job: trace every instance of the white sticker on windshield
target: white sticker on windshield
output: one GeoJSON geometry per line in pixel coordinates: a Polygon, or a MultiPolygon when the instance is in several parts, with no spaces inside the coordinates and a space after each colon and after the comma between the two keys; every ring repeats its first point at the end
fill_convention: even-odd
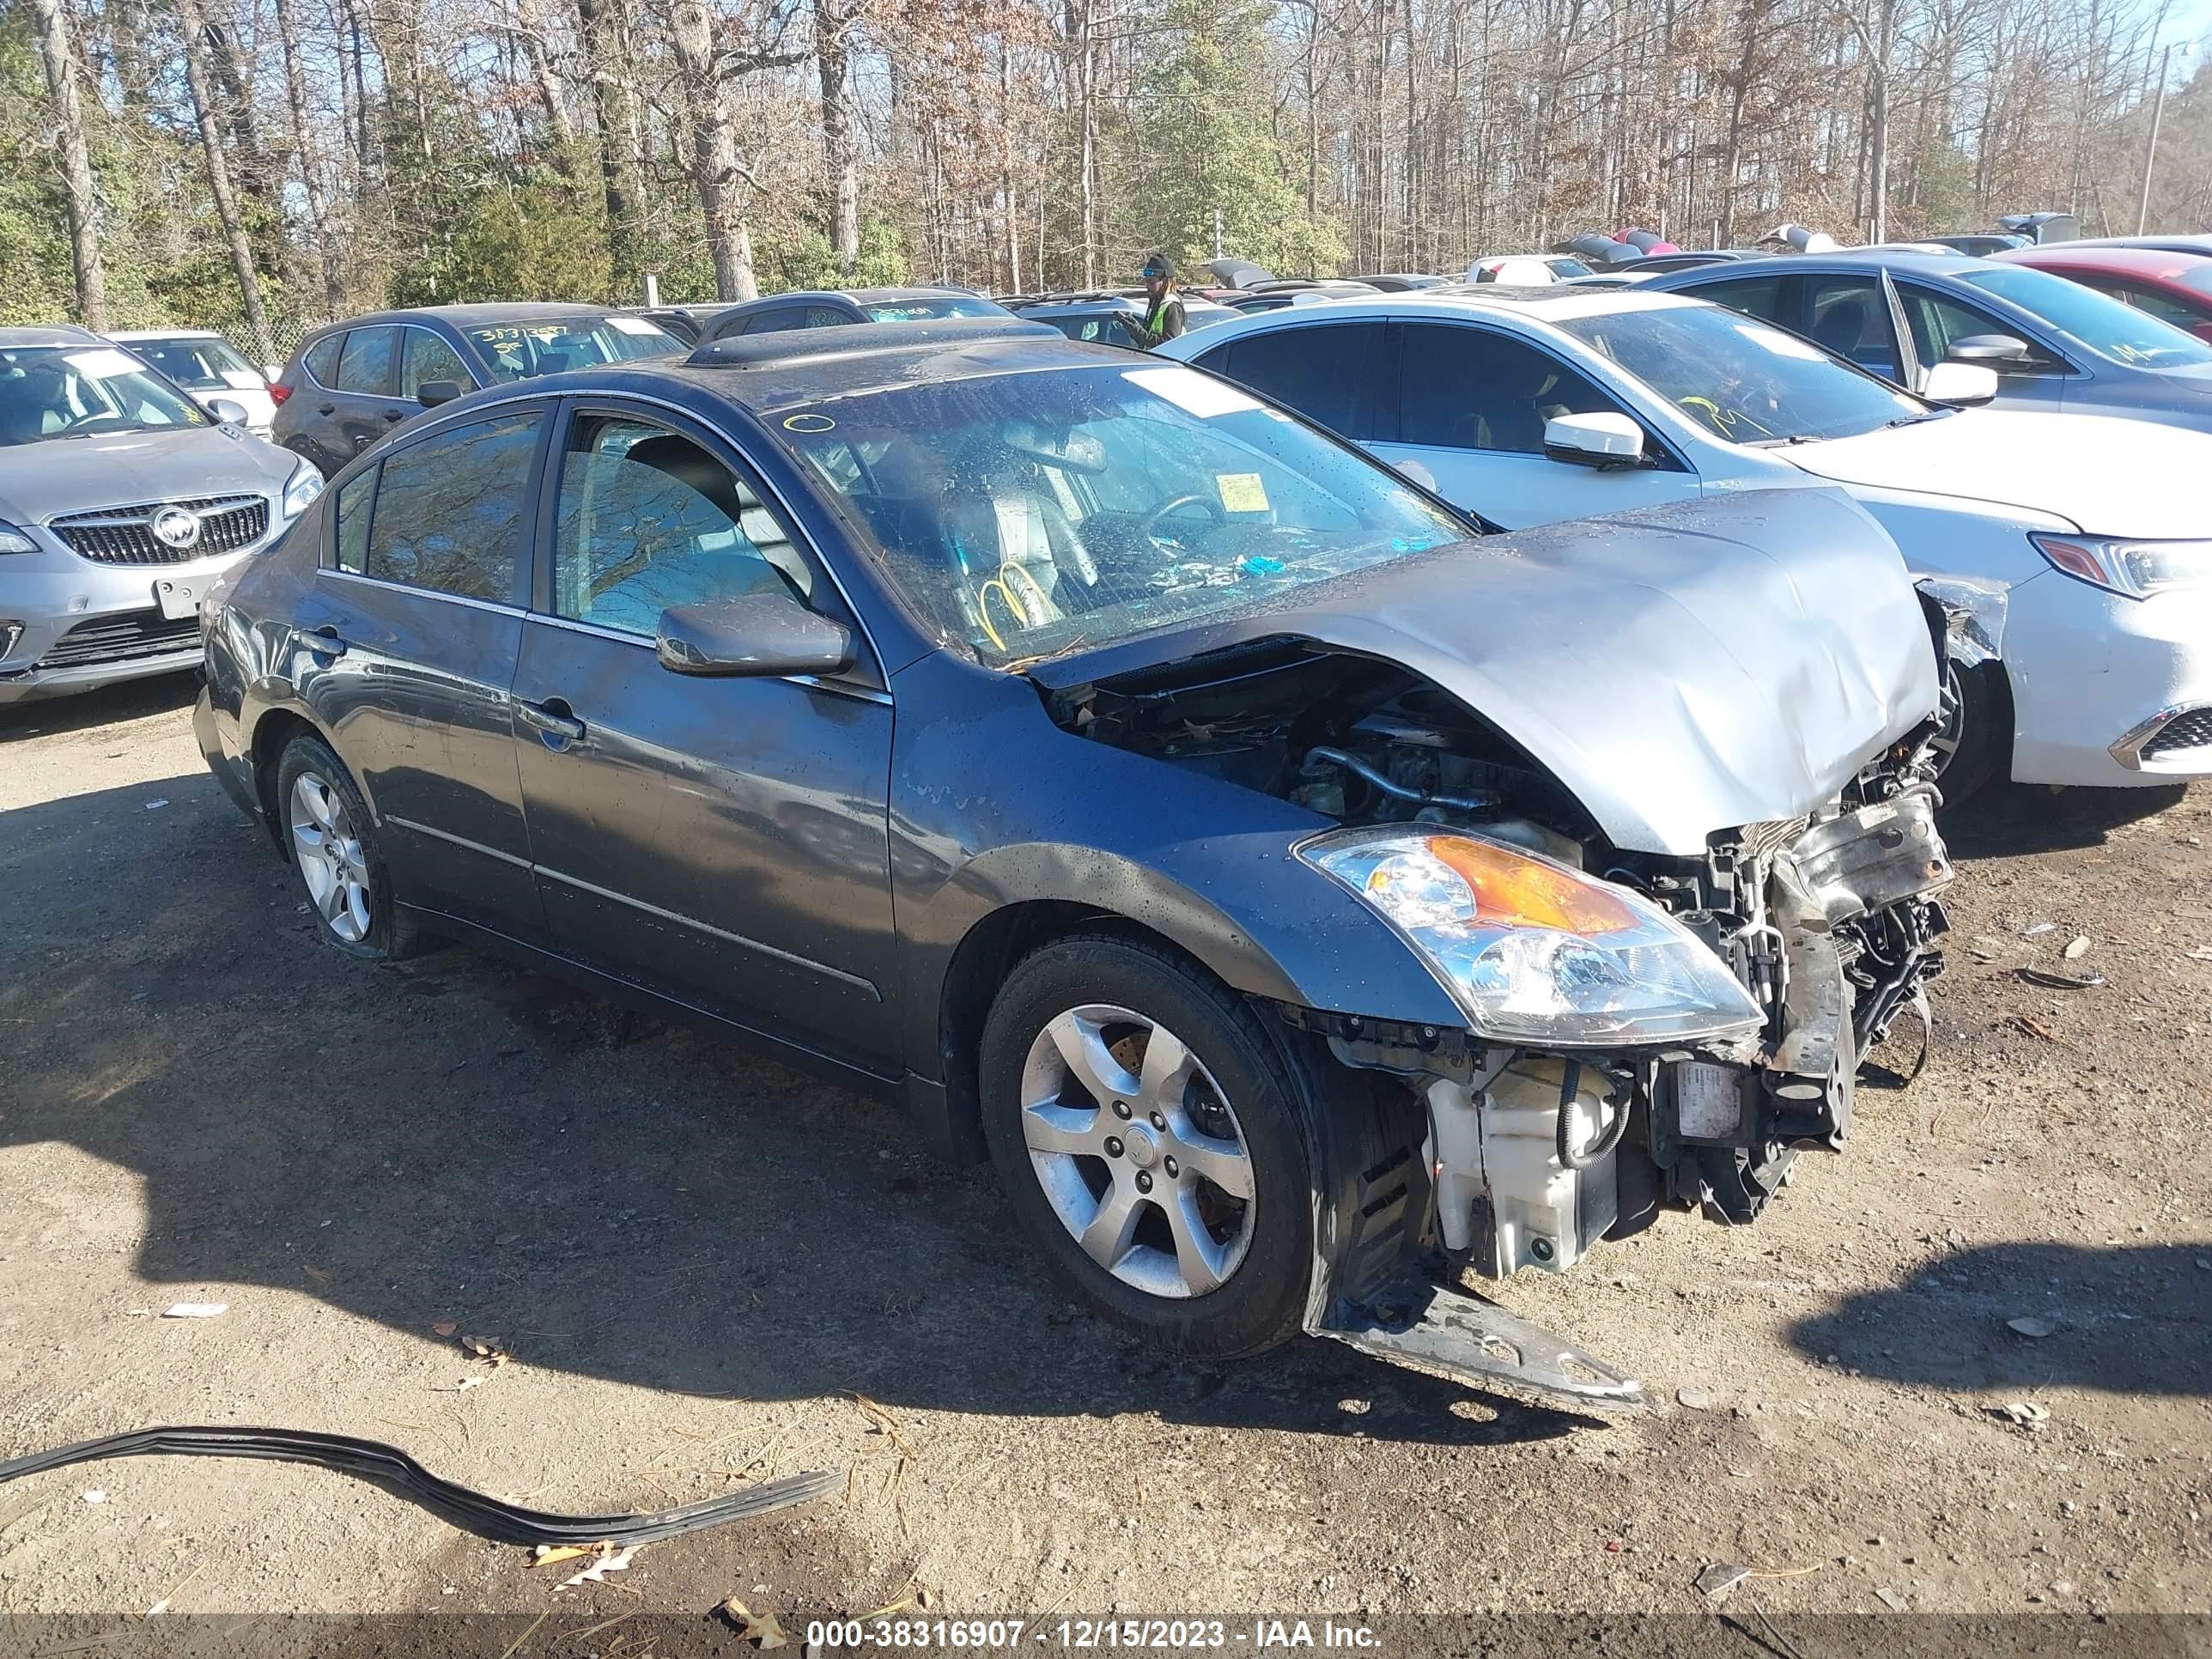
{"type": "Polygon", "coordinates": [[[1826,362],[1826,355],[1819,348],[1778,329],[1753,323],[1738,323],[1735,330],[1746,339],[1773,354],[1812,362],[1826,362]]]}
{"type": "Polygon", "coordinates": [[[606,319],[610,325],[620,331],[635,336],[650,336],[659,331],[655,325],[647,321],[624,316],[611,316],[606,319]]]}
{"type": "Polygon", "coordinates": [[[1126,380],[1171,403],[1198,418],[1207,419],[1261,409],[1259,402],[1228,384],[1188,368],[1164,366],[1125,371],[1126,380]]]}
{"type": "Polygon", "coordinates": [[[141,363],[125,352],[111,347],[65,353],[64,361],[88,379],[102,380],[143,372],[141,363]]]}

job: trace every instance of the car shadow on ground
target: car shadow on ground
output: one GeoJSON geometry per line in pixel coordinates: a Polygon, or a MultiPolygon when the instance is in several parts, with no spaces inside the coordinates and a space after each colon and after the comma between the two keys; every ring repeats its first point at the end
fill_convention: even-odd
{"type": "Polygon", "coordinates": [[[1941,826],[1947,845],[1953,854],[1974,857],[1998,857],[2092,848],[2106,844],[2114,831],[2153,817],[2177,805],[2187,793],[2185,783],[2126,788],[2061,788],[2005,782],[1995,784],[1943,814],[1941,826]]]}
{"type": "Polygon", "coordinates": [[[40,737],[62,735],[189,706],[197,697],[201,682],[197,671],[189,669],[64,696],[49,697],[0,704],[0,744],[40,737]]]}
{"type": "Polygon", "coordinates": [[[1959,1250],[1923,1267],[1900,1285],[1862,1293],[1795,1326],[1790,1337],[1801,1352],[1889,1380],[1948,1389],[2030,1390],[2057,1386],[2151,1395],[2212,1396],[2212,1245],[2081,1245],[2045,1242],[2009,1243],[1959,1250]]]}
{"type": "Polygon", "coordinates": [[[1012,1224],[988,1171],[945,1169],[915,1151],[899,1114],[702,1035],[637,1019],[545,979],[459,947],[381,967],[344,957],[314,936],[293,874],[202,773],[0,812],[0,883],[14,913],[0,936],[0,1029],[14,1057],[0,1146],[63,1142],[137,1176],[147,1215],[134,1268],[155,1285],[264,1285],[310,1296],[420,1338],[435,1321],[502,1337],[519,1362],[687,1395],[798,1399],[856,1390],[885,1404],[1006,1415],[1155,1413],[1175,1421],[1455,1444],[1522,1442],[1561,1437],[1589,1419],[1470,1392],[1314,1339],[1233,1365],[1185,1364],[1133,1344],[1058,1293],[1012,1224]]]}

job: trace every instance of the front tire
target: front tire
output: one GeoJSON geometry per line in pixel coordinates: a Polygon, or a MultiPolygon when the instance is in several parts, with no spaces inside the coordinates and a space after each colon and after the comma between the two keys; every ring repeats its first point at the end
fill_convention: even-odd
{"type": "Polygon", "coordinates": [[[1203,970],[1163,949],[1112,936],[1078,936],[1044,946],[1017,965],[1001,989],[985,1026],[980,1058],[983,1132],[1016,1216],[1056,1276],[1122,1328],[1152,1344],[1193,1358],[1224,1358],[1257,1353],[1302,1329],[1315,1263],[1315,1180],[1304,1089],[1250,1008],[1203,970]]]}
{"type": "Polygon", "coordinates": [[[368,806],[345,766],[321,738],[304,733],[291,739],[280,756],[276,802],[288,855],[302,878],[311,913],[325,941],[350,955],[371,960],[396,960],[416,953],[420,945],[416,930],[393,910],[390,884],[368,806]]]}
{"type": "Polygon", "coordinates": [[[1943,695],[1947,720],[1936,740],[1940,766],[1936,781],[1947,808],[1956,808],[1987,786],[2002,767],[2009,772],[2011,707],[2002,665],[1995,662],[1966,666],[1948,659],[1943,663],[1943,695]]]}

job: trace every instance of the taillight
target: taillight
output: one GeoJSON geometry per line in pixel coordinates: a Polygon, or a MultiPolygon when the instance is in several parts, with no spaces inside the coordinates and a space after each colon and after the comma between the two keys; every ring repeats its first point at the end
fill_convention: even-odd
{"type": "Polygon", "coordinates": [[[292,393],[294,388],[280,381],[270,383],[268,389],[274,404],[280,405],[285,402],[292,393]]]}

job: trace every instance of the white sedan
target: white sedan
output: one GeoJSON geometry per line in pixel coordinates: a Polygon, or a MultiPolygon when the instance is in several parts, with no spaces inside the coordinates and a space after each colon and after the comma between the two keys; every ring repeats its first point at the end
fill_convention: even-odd
{"type": "MultiPolygon", "coordinates": [[[[2142,786],[2212,775],[2212,514],[2203,489],[2212,471],[2212,436],[2157,424],[2093,416],[1951,408],[1902,392],[1805,340],[1730,310],[1674,295],[1559,288],[1396,294],[1255,317],[1167,343],[1158,353],[1218,373],[1330,428],[1460,506],[1508,529],[1743,490],[1842,486],[1887,529],[1923,585],[1971,615],[1954,681],[1959,714],[1944,788],[1955,800],[2000,770],[2025,783],[2142,786]]],[[[1989,371],[1953,363],[1928,390],[1952,404],[1985,401],[1995,389],[1989,371]]]]}

